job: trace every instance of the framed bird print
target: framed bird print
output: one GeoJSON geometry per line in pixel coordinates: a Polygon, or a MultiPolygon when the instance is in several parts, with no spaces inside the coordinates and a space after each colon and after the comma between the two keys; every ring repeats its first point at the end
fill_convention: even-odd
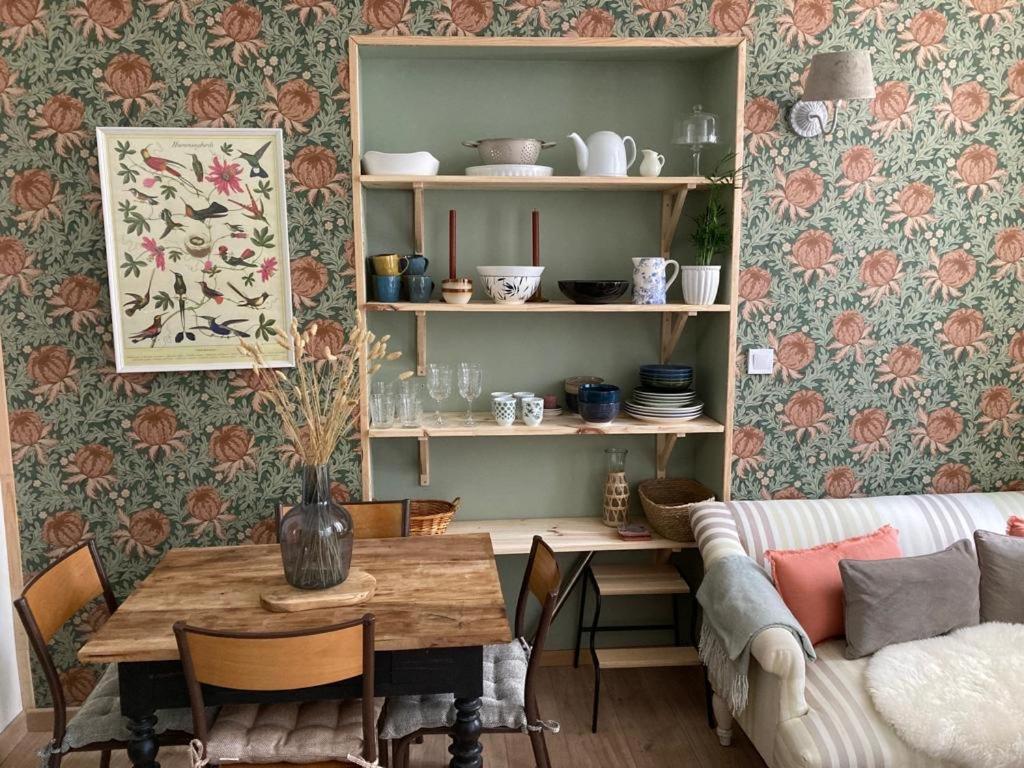
{"type": "Polygon", "coordinates": [[[97,134],[116,365],[118,372],[143,372],[243,368],[252,364],[238,346],[242,339],[259,346],[271,367],[293,366],[292,352],[277,343],[277,330],[287,330],[292,322],[282,135],[279,129],[97,128],[97,134]]]}

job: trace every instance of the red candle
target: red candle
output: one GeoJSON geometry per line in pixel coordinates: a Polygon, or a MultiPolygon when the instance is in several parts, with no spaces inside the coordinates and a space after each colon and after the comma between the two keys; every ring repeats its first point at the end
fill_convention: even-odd
{"type": "Polygon", "coordinates": [[[456,269],[456,210],[452,208],[449,212],[449,278],[453,280],[457,278],[456,269]]]}
{"type": "Polygon", "coordinates": [[[534,267],[540,266],[540,251],[539,228],[539,210],[532,210],[532,262],[534,267]]]}

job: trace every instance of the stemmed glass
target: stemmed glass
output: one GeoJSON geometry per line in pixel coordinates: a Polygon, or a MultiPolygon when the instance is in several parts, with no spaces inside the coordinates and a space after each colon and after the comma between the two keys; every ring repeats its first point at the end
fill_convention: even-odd
{"type": "Polygon", "coordinates": [[[460,396],[467,401],[467,412],[464,425],[475,425],[472,415],[472,402],[480,395],[482,388],[482,379],[483,373],[482,368],[479,364],[471,363],[460,363],[458,370],[458,385],[460,396]]]}
{"type": "Polygon", "coordinates": [[[427,371],[427,387],[429,395],[436,403],[436,408],[435,423],[442,426],[445,422],[441,414],[441,402],[451,395],[452,383],[452,370],[450,366],[439,364],[429,364],[427,371]]]}
{"type": "Polygon", "coordinates": [[[693,159],[693,175],[700,176],[700,157],[703,146],[718,143],[717,116],[713,113],[703,111],[702,105],[695,105],[691,114],[676,120],[674,132],[675,136],[674,143],[689,145],[693,159]]]}

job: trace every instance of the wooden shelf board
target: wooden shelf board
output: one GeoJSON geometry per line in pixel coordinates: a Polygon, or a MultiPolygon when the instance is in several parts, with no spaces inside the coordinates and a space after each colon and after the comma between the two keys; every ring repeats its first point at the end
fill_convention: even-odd
{"type": "Polygon", "coordinates": [[[709,187],[711,183],[708,178],[692,176],[678,177],[628,177],[570,176],[527,177],[470,176],[458,175],[419,176],[411,175],[374,175],[364,174],[354,178],[354,183],[372,189],[412,190],[415,186],[423,189],[478,190],[591,191],[662,191],[686,187],[699,189],[709,187]]]}
{"type": "Polygon", "coordinates": [[[522,304],[518,305],[500,304],[488,301],[474,301],[464,305],[448,304],[441,301],[433,301],[425,303],[401,302],[394,303],[376,302],[366,302],[361,306],[365,311],[383,312],[506,313],[529,312],[554,313],[727,313],[732,309],[728,304],[698,305],[680,304],[638,305],[627,303],[620,303],[597,305],[587,305],[561,301],[553,301],[522,304]]]}
{"type": "Polygon", "coordinates": [[[596,648],[598,660],[602,669],[621,669],[677,667],[682,666],[695,666],[701,663],[696,649],[691,646],[653,646],[649,647],[623,648],[596,648]]]}
{"type": "Polygon", "coordinates": [[[608,564],[601,563],[590,566],[602,596],[627,596],[650,595],[687,594],[691,591],[686,582],[675,567],[669,564],[644,563],[620,564],[608,564]]]}
{"type": "MultiPolygon", "coordinates": [[[[529,554],[533,537],[539,534],[555,552],[637,551],[648,550],[675,550],[696,548],[696,543],[671,541],[652,532],[652,538],[648,540],[627,540],[620,538],[616,530],[603,524],[600,517],[563,517],[559,518],[535,518],[480,520],[454,520],[446,533],[457,534],[486,533],[490,535],[495,555],[529,554]]],[[[632,521],[647,524],[643,517],[632,521]]]]}
{"type": "Polygon", "coordinates": [[[465,411],[442,413],[445,423],[441,425],[433,424],[434,412],[425,412],[422,425],[415,427],[371,427],[368,434],[372,438],[466,437],[549,436],[587,434],[621,435],[626,434],[644,435],[669,434],[681,435],[703,433],[724,433],[724,426],[705,415],[690,421],[673,424],[643,422],[623,414],[609,424],[601,425],[585,423],[577,414],[564,414],[554,417],[546,417],[540,425],[531,427],[519,422],[507,427],[497,424],[490,412],[474,412],[475,425],[467,426],[463,423],[465,411]]]}

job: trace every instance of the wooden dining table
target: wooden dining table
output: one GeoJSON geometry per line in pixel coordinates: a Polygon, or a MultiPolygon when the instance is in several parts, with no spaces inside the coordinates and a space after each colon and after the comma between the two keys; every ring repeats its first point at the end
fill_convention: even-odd
{"type": "MultiPolygon", "coordinates": [[[[375,595],[362,605],[287,613],[269,612],[260,606],[261,592],[285,583],[279,547],[263,545],[172,549],[79,651],[83,663],[118,663],[122,713],[128,718],[131,738],[127,754],[135,768],[157,768],[156,710],[190,705],[172,626],[176,621],[223,630],[270,632],[330,625],[372,613],[376,620],[375,687],[376,696],[454,694],[456,713],[449,750],[451,768],[479,768],[483,765],[479,713],[483,691],[482,664],[484,645],[510,642],[511,638],[490,537],[485,534],[356,540],[351,566],[372,574],[377,582],[375,595]]],[[[358,678],[326,686],[273,693],[210,688],[205,692],[207,704],[316,700],[359,697],[358,678]]]]}

